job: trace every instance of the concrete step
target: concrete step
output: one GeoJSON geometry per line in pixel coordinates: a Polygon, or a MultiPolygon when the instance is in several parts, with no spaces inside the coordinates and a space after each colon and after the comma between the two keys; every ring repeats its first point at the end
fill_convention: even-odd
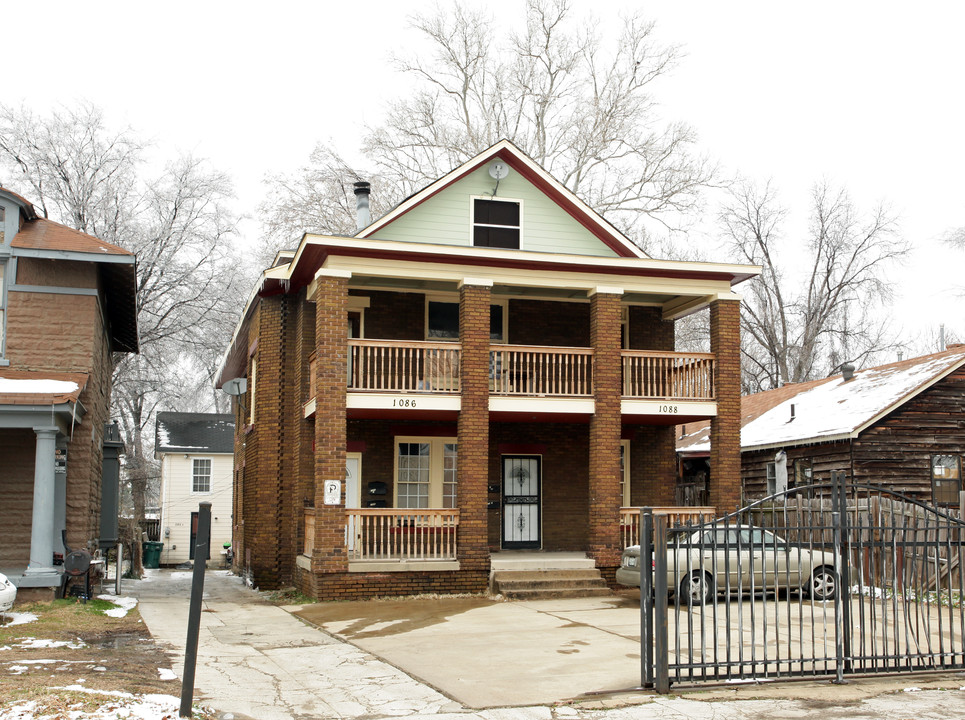
{"type": "Polygon", "coordinates": [[[493,591],[511,599],[538,599],[572,597],[593,597],[611,594],[599,572],[595,569],[528,571],[499,571],[494,573],[492,581],[493,591]]]}

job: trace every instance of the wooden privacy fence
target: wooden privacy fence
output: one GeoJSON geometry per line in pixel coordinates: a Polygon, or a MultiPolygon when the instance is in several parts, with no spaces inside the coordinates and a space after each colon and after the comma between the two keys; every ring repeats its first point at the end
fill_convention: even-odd
{"type": "MultiPolygon", "coordinates": [[[[920,504],[885,495],[847,498],[845,549],[848,555],[852,583],[870,588],[904,591],[911,589],[930,591],[959,585],[958,575],[962,573],[961,554],[965,533],[960,523],[962,516],[959,509],[944,509],[940,512],[920,504]]],[[[833,544],[832,517],[832,501],[830,497],[803,497],[799,495],[786,498],[786,502],[759,505],[748,510],[747,517],[751,524],[770,529],[793,544],[830,548],[833,544]]]]}
{"type": "Polygon", "coordinates": [[[500,395],[522,395],[588,397],[593,395],[592,367],[593,351],[587,348],[507,345],[492,345],[490,352],[490,375],[492,393],[500,395]]]}
{"type": "Polygon", "coordinates": [[[716,516],[716,509],[711,506],[687,507],[671,507],[662,507],[645,508],[637,507],[621,507],[620,512],[621,540],[623,548],[640,544],[640,530],[639,523],[641,510],[650,509],[654,516],[663,516],[667,518],[667,525],[671,528],[696,524],[711,521],[716,516]]]}
{"type": "Polygon", "coordinates": [[[715,358],[714,354],[689,354],[668,352],[634,351],[623,350],[622,354],[623,368],[623,396],[630,398],[668,398],[696,400],[713,400],[715,396],[713,373],[715,358]]]}
{"type": "Polygon", "coordinates": [[[439,393],[459,393],[459,367],[460,347],[452,343],[444,343],[349,339],[348,344],[348,390],[359,392],[406,392],[419,391],[439,393]]]}
{"type": "Polygon", "coordinates": [[[448,561],[458,559],[457,532],[459,522],[459,509],[403,509],[363,508],[346,510],[346,536],[349,561],[448,561]]]}

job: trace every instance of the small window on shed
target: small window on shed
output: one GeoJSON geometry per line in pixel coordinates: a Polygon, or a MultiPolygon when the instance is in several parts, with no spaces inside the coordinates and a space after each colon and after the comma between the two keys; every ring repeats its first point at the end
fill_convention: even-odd
{"type": "Polygon", "coordinates": [[[776,485],[777,474],[776,469],[777,467],[775,462],[768,462],[766,465],[766,496],[774,495],[777,491],[777,483],[776,485]]]}
{"type": "Polygon", "coordinates": [[[520,249],[520,203],[516,201],[495,200],[487,199],[473,199],[473,245],[479,247],[488,247],[514,249],[520,249]]]}
{"type": "Polygon", "coordinates": [[[958,505],[961,488],[961,457],[953,455],[932,455],[931,464],[933,499],[934,505],[958,505]]]}

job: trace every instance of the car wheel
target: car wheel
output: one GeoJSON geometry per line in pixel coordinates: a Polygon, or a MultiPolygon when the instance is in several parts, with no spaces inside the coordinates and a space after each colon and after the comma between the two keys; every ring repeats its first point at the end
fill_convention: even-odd
{"type": "Polygon", "coordinates": [[[832,600],[835,596],[836,586],[836,576],[832,568],[826,567],[818,567],[812,574],[808,589],[810,597],[818,601],[832,600]]]}
{"type": "Polygon", "coordinates": [[[710,603],[713,597],[713,582],[711,576],[705,572],[695,571],[685,577],[681,582],[679,588],[679,596],[682,602],[688,605],[702,605],[710,603]]]}

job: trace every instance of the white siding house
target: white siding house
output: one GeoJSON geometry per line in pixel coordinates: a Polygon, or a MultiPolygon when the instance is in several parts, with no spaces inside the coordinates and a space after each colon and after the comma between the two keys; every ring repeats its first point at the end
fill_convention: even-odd
{"type": "Polygon", "coordinates": [[[212,506],[211,547],[211,566],[223,563],[223,543],[232,541],[232,481],[234,424],[233,415],[162,412],[157,415],[155,455],[161,463],[161,501],[160,540],[163,544],[160,560],[161,565],[176,565],[193,560],[194,537],[197,527],[197,515],[200,502],[210,502],[212,506]]]}

